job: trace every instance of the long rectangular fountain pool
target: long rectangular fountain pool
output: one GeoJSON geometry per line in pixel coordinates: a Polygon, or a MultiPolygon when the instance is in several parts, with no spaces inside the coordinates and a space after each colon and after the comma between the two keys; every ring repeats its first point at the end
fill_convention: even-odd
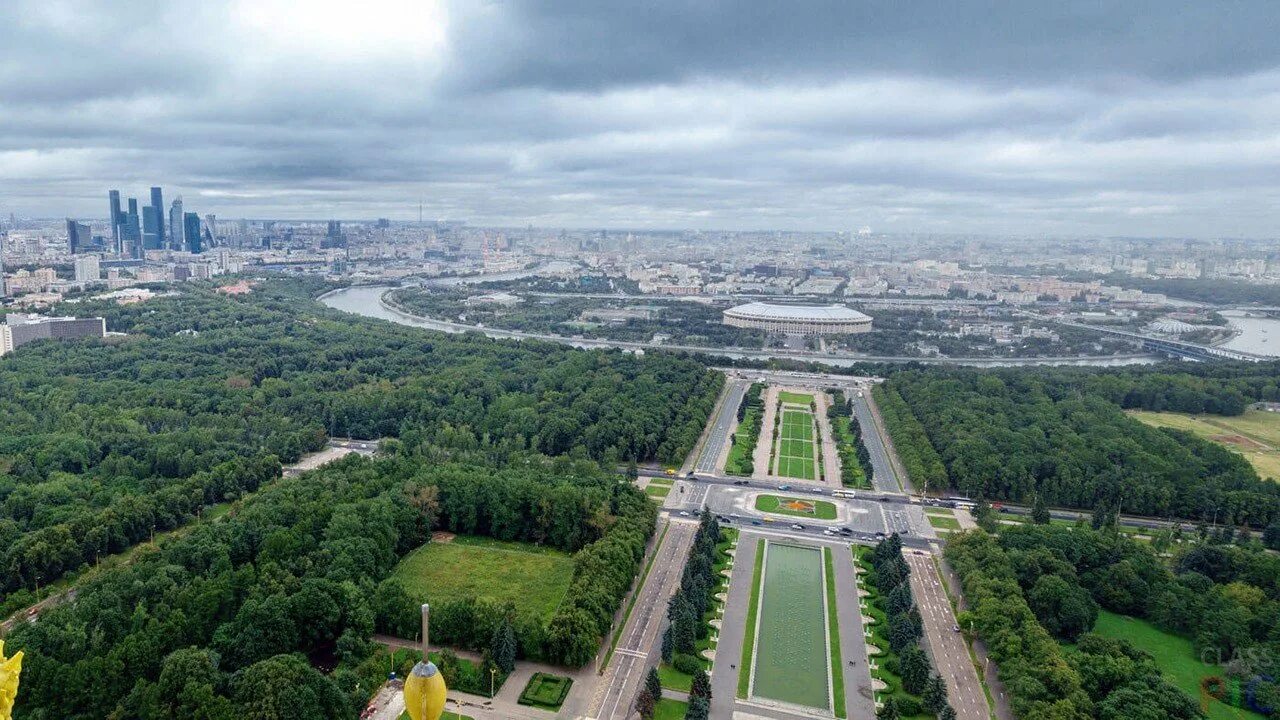
{"type": "Polygon", "coordinates": [[[763,582],[756,628],[747,630],[756,632],[755,653],[750,695],[754,698],[824,709],[831,707],[830,672],[823,556],[820,548],[770,541],[766,545],[763,582]]]}

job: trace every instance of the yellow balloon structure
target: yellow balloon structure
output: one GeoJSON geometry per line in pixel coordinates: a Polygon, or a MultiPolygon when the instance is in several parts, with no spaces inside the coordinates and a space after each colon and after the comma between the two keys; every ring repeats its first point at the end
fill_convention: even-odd
{"type": "Polygon", "coordinates": [[[406,709],[413,720],[440,720],[444,710],[447,692],[446,684],[439,670],[429,659],[429,606],[425,604],[421,606],[422,616],[422,636],[423,660],[416,664],[405,681],[403,690],[406,709]]]}
{"type": "Polygon", "coordinates": [[[445,705],[447,690],[443,677],[434,664],[424,658],[424,662],[417,663],[404,683],[404,696],[407,710],[412,720],[438,720],[442,716],[445,705]]]}
{"type": "MultiPolygon", "coordinates": [[[[12,720],[12,709],[17,693],[23,655],[21,651],[12,657],[6,659],[3,651],[4,643],[0,640],[0,720],[12,720]]],[[[437,714],[432,720],[439,718],[437,714]]]]}

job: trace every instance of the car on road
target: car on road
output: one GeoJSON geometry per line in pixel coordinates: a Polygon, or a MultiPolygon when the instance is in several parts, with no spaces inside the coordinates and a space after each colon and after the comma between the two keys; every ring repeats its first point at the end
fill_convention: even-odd
{"type": "Polygon", "coordinates": [[[790,525],[790,529],[795,530],[803,530],[805,529],[803,525],[796,523],[790,525]]]}
{"type": "Polygon", "coordinates": [[[679,512],[679,516],[684,517],[689,517],[692,515],[687,511],[683,511],[683,510],[679,512]]]}
{"type": "Polygon", "coordinates": [[[953,632],[959,633],[961,631],[959,626],[957,625],[953,625],[953,632]]]}
{"type": "Polygon", "coordinates": [[[733,483],[733,485],[738,486],[744,486],[749,485],[749,481],[745,480],[738,480],[733,483]]]}
{"type": "Polygon", "coordinates": [[[781,491],[790,491],[792,488],[792,486],[785,484],[781,485],[779,485],[777,489],[781,491]]]}
{"type": "Polygon", "coordinates": [[[838,528],[837,532],[848,535],[848,534],[852,534],[853,530],[849,527],[845,526],[847,527],[842,527],[838,528]]]}
{"type": "Polygon", "coordinates": [[[826,528],[823,532],[824,535],[833,536],[837,535],[839,533],[831,528],[826,528]]]}
{"type": "Polygon", "coordinates": [[[763,524],[762,521],[758,520],[751,520],[751,524],[754,526],[760,526],[763,524]]]}
{"type": "Polygon", "coordinates": [[[691,473],[686,476],[687,481],[696,482],[700,481],[699,477],[691,473]]]}

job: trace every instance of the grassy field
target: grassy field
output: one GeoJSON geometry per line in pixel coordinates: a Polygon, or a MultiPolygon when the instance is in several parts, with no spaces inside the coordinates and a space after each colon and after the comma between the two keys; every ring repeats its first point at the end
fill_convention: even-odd
{"type": "Polygon", "coordinates": [[[826,547],[822,549],[825,573],[825,588],[828,620],[829,644],[831,649],[830,666],[835,717],[846,718],[845,693],[839,631],[839,625],[832,548],[826,547]]]}
{"type": "Polygon", "coordinates": [[[412,552],[400,562],[393,574],[416,601],[436,603],[476,597],[487,597],[502,602],[513,602],[518,612],[535,615],[545,620],[550,618],[565,596],[573,573],[573,561],[568,555],[557,551],[519,543],[503,543],[485,538],[471,538],[460,536],[452,542],[431,542],[412,552]]]}
{"type": "Polygon", "coordinates": [[[804,410],[784,410],[777,445],[777,475],[811,480],[816,478],[815,455],[815,445],[813,437],[813,414],[804,410]]]}
{"type": "Polygon", "coordinates": [[[657,500],[663,500],[668,496],[672,488],[672,485],[658,485],[651,483],[645,488],[645,492],[648,496],[657,500]]]}
{"type": "Polygon", "coordinates": [[[836,520],[837,514],[835,505],[831,502],[804,498],[786,497],[764,494],[757,496],[755,507],[758,511],[813,519],[828,520],[836,520]]]}
{"type": "Polygon", "coordinates": [[[959,522],[954,517],[950,517],[930,514],[925,515],[934,528],[952,531],[957,531],[961,529],[959,522]]]}
{"type": "Polygon", "coordinates": [[[654,716],[654,720],[683,720],[688,709],[688,704],[684,702],[671,699],[666,698],[659,700],[656,706],[654,716]]]}
{"type": "Polygon", "coordinates": [[[742,699],[746,698],[750,689],[750,671],[754,654],[754,634],[757,618],[762,575],[761,571],[764,562],[765,540],[759,539],[757,544],[748,611],[745,621],[745,626],[747,630],[738,671],[738,681],[737,696],[742,699]]]}
{"type": "Polygon", "coordinates": [[[810,394],[806,394],[784,391],[780,391],[778,397],[780,402],[787,404],[795,404],[809,406],[814,400],[814,396],[810,394]]]}
{"type": "Polygon", "coordinates": [[[757,407],[750,407],[746,411],[732,438],[732,443],[725,464],[725,473],[732,475],[749,476],[753,470],[753,454],[758,439],[762,417],[762,410],[757,407]]]}
{"type": "Polygon", "coordinates": [[[1241,454],[1250,462],[1261,477],[1280,481],[1280,413],[1250,410],[1240,416],[1190,415],[1165,412],[1131,411],[1131,416],[1149,425],[1184,430],[1219,443],[1241,454]]]}
{"type": "MultiPolygon", "coordinates": [[[[1226,676],[1221,667],[1207,664],[1199,660],[1190,641],[1163,631],[1145,621],[1120,615],[1103,610],[1099,614],[1094,632],[1107,637],[1127,640],[1139,649],[1151,654],[1160,668],[1172,683],[1199,701],[1201,679],[1209,675],[1226,676]]],[[[1213,700],[1208,707],[1208,719],[1213,720],[1262,719],[1261,715],[1229,706],[1213,700]]]]}

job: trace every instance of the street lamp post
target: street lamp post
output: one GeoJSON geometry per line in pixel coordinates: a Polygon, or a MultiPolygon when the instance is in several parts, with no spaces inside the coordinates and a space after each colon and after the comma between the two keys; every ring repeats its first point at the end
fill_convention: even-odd
{"type": "Polygon", "coordinates": [[[497,668],[490,668],[491,681],[490,696],[492,699],[495,694],[495,683],[497,668]]]}

